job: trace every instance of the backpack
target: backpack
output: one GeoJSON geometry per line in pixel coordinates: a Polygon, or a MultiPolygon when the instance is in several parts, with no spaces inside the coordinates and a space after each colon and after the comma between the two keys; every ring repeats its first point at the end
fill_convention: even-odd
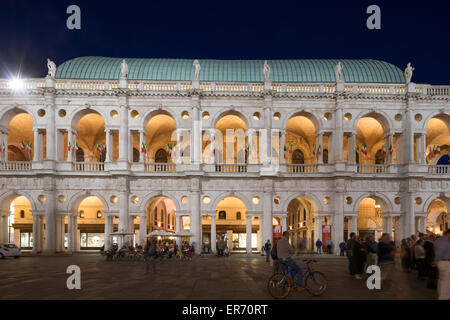
{"type": "Polygon", "coordinates": [[[274,244],[271,251],[271,256],[273,260],[277,260],[278,259],[277,252],[277,244],[274,244]]]}

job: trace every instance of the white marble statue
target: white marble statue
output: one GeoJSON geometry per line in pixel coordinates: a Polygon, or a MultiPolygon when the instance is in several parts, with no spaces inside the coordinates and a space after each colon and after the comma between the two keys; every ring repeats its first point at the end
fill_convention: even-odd
{"type": "Polygon", "coordinates": [[[336,66],[335,65],[335,70],[336,82],[340,82],[343,81],[342,78],[342,72],[343,68],[341,63],[340,60],[336,66]]]}
{"type": "Polygon", "coordinates": [[[413,71],[416,69],[412,67],[410,62],[409,62],[404,72],[405,76],[406,83],[409,84],[411,81],[413,75],[413,71]]]}
{"type": "Polygon", "coordinates": [[[54,79],[55,77],[57,68],[55,63],[52,60],[48,59],[47,58],[48,75],[54,79]]]}
{"type": "Polygon", "coordinates": [[[195,69],[195,74],[194,79],[198,81],[199,80],[199,76],[200,74],[201,68],[200,64],[198,60],[194,60],[193,65],[195,69]]]}
{"type": "Polygon", "coordinates": [[[123,59],[121,66],[121,70],[122,76],[123,78],[127,78],[129,70],[128,64],[127,64],[125,59],[123,59]]]}
{"type": "Polygon", "coordinates": [[[264,65],[263,71],[265,80],[266,82],[270,82],[272,80],[270,79],[271,73],[271,69],[269,65],[267,60],[265,60],[264,65]]]}

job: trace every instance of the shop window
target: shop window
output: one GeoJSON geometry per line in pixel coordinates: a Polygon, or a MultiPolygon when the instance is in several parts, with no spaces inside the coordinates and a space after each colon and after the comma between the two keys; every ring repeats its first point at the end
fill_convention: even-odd
{"type": "Polygon", "coordinates": [[[226,211],[220,211],[219,214],[219,220],[226,220],[226,211]]]}

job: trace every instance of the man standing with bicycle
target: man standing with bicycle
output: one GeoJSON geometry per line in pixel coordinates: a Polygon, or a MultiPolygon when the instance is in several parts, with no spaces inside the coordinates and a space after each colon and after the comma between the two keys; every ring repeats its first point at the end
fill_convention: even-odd
{"type": "Polygon", "coordinates": [[[281,238],[277,241],[277,254],[279,263],[285,268],[289,267],[294,270],[297,275],[297,291],[303,291],[307,288],[302,286],[303,280],[303,274],[302,270],[296,263],[292,258],[292,256],[295,252],[294,248],[290,245],[288,240],[289,238],[289,234],[286,230],[281,238]]]}

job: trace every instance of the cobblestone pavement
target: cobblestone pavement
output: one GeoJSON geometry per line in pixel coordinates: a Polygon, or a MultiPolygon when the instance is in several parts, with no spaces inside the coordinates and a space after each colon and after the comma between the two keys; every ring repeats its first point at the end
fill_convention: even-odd
{"type": "MultiPolygon", "coordinates": [[[[247,257],[243,255],[237,255],[229,258],[199,257],[191,261],[183,261],[171,260],[157,261],[156,274],[145,274],[145,263],[124,261],[108,262],[98,254],[79,254],[71,257],[23,257],[19,259],[10,259],[0,260],[0,300],[19,299],[133,299],[140,300],[144,299],[211,300],[266,300],[271,298],[266,289],[267,282],[273,268],[260,256],[247,257]],[[67,277],[66,268],[70,265],[77,265],[81,268],[82,290],[69,291],[66,286],[67,277]]],[[[318,262],[313,268],[326,274],[330,285],[327,291],[322,297],[312,297],[306,292],[291,294],[288,299],[421,299],[436,299],[437,295],[435,290],[427,289],[424,281],[417,280],[415,273],[406,274],[397,269],[395,273],[395,282],[391,291],[368,290],[364,280],[356,280],[347,273],[347,258],[333,257],[317,258],[318,262]]],[[[295,259],[303,266],[303,256],[295,259]]]]}

